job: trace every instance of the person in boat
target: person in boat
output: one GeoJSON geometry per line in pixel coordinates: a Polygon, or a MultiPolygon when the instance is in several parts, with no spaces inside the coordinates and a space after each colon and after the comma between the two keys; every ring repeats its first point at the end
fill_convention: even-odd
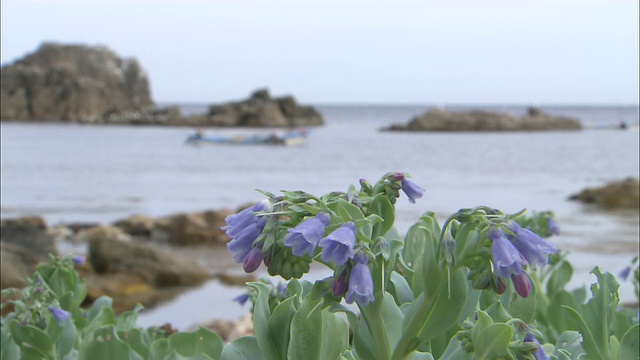
{"type": "Polygon", "coordinates": [[[623,130],[628,128],[628,127],[627,123],[623,120],[621,120],[619,124],[618,128],[623,130]]]}
{"type": "Polygon", "coordinates": [[[202,128],[198,127],[199,128],[196,128],[194,136],[199,139],[203,138],[204,136],[204,130],[203,132],[202,128]]]}

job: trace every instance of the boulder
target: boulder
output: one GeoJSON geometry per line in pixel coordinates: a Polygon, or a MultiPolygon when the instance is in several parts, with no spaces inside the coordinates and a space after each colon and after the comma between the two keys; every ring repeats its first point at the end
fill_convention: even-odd
{"type": "Polygon", "coordinates": [[[311,126],[323,125],[324,121],[320,113],[314,107],[299,105],[292,96],[287,96],[279,98],[272,98],[267,89],[259,89],[252,94],[249,99],[242,101],[210,106],[205,125],[214,126],[239,127],[288,127],[311,126]]]}
{"type": "Polygon", "coordinates": [[[28,251],[34,256],[39,259],[46,260],[49,253],[56,255],[58,254],[55,244],[54,235],[48,232],[46,221],[40,217],[22,217],[24,218],[0,220],[0,242],[13,244],[21,247],[28,251]]]}
{"type": "Polygon", "coordinates": [[[621,181],[612,182],[601,187],[584,189],[580,193],[570,196],[569,200],[575,200],[590,204],[595,204],[606,209],[640,209],[640,184],[638,178],[628,178],[621,181]]]}
{"type": "Polygon", "coordinates": [[[150,94],[149,81],[145,72],[136,60],[131,58],[121,58],[105,46],[64,45],[55,43],[43,43],[36,51],[13,63],[2,67],[0,96],[2,103],[0,118],[11,120],[65,120],[91,122],[101,121],[106,114],[130,111],[136,112],[153,106],[150,94]]]}
{"type": "Polygon", "coordinates": [[[45,259],[36,255],[26,248],[15,244],[2,242],[0,245],[0,265],[1,285],[2,289],[13,287],[16,288],[22,288],[27,285],[26,279],[32,276],[35,268],[37,264],[45,259]]]}
{"type": "Polygon", "coordinates": [[[505,113],[475,110],[460,112],[447,111],[437,108],[428,110],[425,114],[415,117],[407,124],[395,124],[384,130],[401,131],[532,131],[555,130],[578,130],[583,128],[578,120],[566,117],[547,115],[537,108],[530,108],[525,116],[517,117],[505,113]]]}
{"type": "Polygon", "coordinates": [[[201,327],[208,329],[216,333],[226,342],[231,342],[241,337],[253,335],[254,331],[252,317],[252,313],[247,313],[236,321],[224,319],[217,319],[194,325],[190,327],[187,331],[194,331],[201,327]]]}
{"type": "MultiPolygon", "coordinates": [[[[165,250],[134,242],[128,242],[110,238],[94,236],[89,239],[89,261],[97,274],[125,274],[131,277],[135,277],[148,283],[155,287],[188,286],[199,285],[212,276],[196,263],[188,259],[181,258],[165,250]]],[[[124,234],[120,229],[113,227],[108,227],[102,232],[110,234],[120,232],[124,234]]]]}
{"type": "Polygon", "coordinates": [[[156,230],[153,237],[162,239],[162,233],[166,234],[166,238],[169,244],[178,246],[193,245],[219,245],[228,243],[229,239],[220,228],[226,225],[224,218],[231,214],[229,210],[209,211],[194,213],[177,214],[158,219],[156,223],[156,230]]]}

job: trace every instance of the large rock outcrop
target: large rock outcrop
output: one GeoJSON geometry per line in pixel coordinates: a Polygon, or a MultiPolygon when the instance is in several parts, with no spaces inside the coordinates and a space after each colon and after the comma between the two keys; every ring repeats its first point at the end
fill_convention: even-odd
{"type": "Polygon", "coordinates": [[[606,209],[640,209],[640,181],[636,178],[628,178],[623,180],[612,182],[600,187],[594,188],[586,188],[579,193],[572,195],[569,199],[583,202],[589,204],[595,204],[606,209]]]}
{"type": "Polygon", "coordinates": [[[206,117],[206,124],[212,126],[257,127],[287,127],[310,126],[322,125],[324,121],[320,113],[313,107],[299,105],[292,96],[288,96],[272,99],[267,89],[261,89],[254,92],[249,99],[242,101],[210,106],[209,111],[206,117]]]}
{"type": "Polygon", "coordinates": [[[546,114],[536,108],[530,108],[525,116],[517,117],[505,113],[475,110],[476,111],[453,112],[435,108],[428,111],[422,115],[414,117],[408,124],[394,124],[385,130],[402,131],[532,131],[555,130],[579,130],[583,127],[577,119],[546,114]]]}
{"type": "Polygon", "coordinates": [[[150,93],[148,76],[135,59],[118,57],[115,53],[103,46],[64,45],[53,43],[44,43],[34,52],[1,69],[1,88],[0,95],[2,106],[0,118],[8,120],[64,120],[89,122],[100,121],[111,114],[125,112],[138,112],[153,106],[150,93]]]}

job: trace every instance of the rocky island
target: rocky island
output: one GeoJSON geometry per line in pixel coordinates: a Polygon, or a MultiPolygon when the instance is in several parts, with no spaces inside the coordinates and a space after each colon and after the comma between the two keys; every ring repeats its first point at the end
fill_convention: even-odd
{"type": "Polygon", "coordinates": [[[322,125],[324,121],[321,114],[314,107],[299,105],[292,96],[272,98],[267,89],[258,89],[246,100],[221,104],[212,104],[206,114],[183,116],[178,107],[158,108],[152,100],[148,76],[136,59],[120,57],[104,46],[66,45],[54,43],[44,43],[33,53],[1,68],[0,99],[2,104],[0,121],[50,121],[104,124],[155,125],[213,127],[293,127],[322,125]]]}
{"type": "Polygon", "coordinates": [[[523,117],[517,117],[506,113],[485,111],[480,110],[459,112],[447,111],[437,108],[432,109],[421,115],[415,117],[407,124],[395,124],[383,130],[396,131],[532,131],[555,130],[578,130],[582,128],[581,123],[576,119],[566,117],[549,115],[532,106],[523,117]]]}

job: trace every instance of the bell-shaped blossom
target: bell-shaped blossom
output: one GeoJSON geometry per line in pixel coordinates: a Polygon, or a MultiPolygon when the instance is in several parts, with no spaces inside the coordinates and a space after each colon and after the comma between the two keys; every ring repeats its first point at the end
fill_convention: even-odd
{"type": "Polygon", "coordinates": [[[85,257],[83,256],[77,255],[79,256],[75,256],[72,258],[72,262],[76,265],[84,265],[86,261],[85,257]]]}
{"type": "Polygon", "coordinates": [[[243,268],[245,272],[250,273],[254,272],[259,267],[262,262],[264,258],[264,254],[261,249],[261,245],[260,247],[254,247],[248,252],[243,261],[243,268]]]}
{"type": "Polygon", "coordinates": [[[526,260],[533,265],[542,267],[548,263],[548,257],[550,253],[555,253],[559,250],[552,244],[543,239],[529,229],[521,228],[515,221],[511,221],[507,227],[515,235],[507,235],[507,238],[512,241],[515,246],[526,260]]]}
{"type": "Polygon", "coordinates": [[[359,305],[364,306],[375,300],[373,294],[374,288],[371,271],[368,266],[368,258],[363,254],[359,253],[355,260],[355,264],[351,270],[348,287],[345,298],[346,302],[350,304],[356,301],[359,305]]]}
{"type": "Polygon", "coordinates": [[[334,296],[341,297],[346,293],[348,286],[349,282],[347,278],[348,273],[346,269],[344,269],[338,274],[334,273],[334,277],[332,285],[332,293],[334,296]]]}
{"type": "Polygon", "coordinates": [[[354,254],[353,248],[355,244],[357,232],[357,228],[353,222],[345,222],[342,226],[335,230],[326,237],[320,240],[319,245],[323,248],[321,257],[326,262],[333,261],[336,265],[340,266],[345,264],[349,258],[353,258],[354,254]]]}
{"type": "Polygon", "coordinates": [[[248,293],[244,293],[238,296],[231,300],[238,303],[242,306],[248,301],[250,297],[248,293]]]}
{"type": "Polygon", "coordinates": [[[560,228],[558,224],[550,217],[547,220],[549,232],[552,235],[559,235],[560,233],[560,228]]]}
{"type": "Polygon", "coordinates": [[[299,256],[306,254],[313,256],[316,247],[324,235],[325,227],[330,224],[330,217],[327,213],[320,212],[313,218],[308,219],[299,224],[294,229],[288,229],[289,234],[283,240],[284,245],[291,247],[294,255],[299,256]]]}
{"type": "Polygon", "coordinates": [[[536,360],[547,360],[549,359],[538,340],[530,333],[527,333],[524,338],[524,342],[531,342],[537,345],[538,349],[532,353],[532,354],[536,360]]]}
{"type": "Polygon", "coordinates": [[[236,263],[243,263],[245,258],[253,247],[253,243],[262,232],[264,225],[260,226],[261,224],[253,223],[244,228],[237,236],[227,243],[227,247],[233,258],[236,263]]]}
{"type": "Polygon", "coordinates": [[[513,274],[519,274],[523,272],[523,266],[527,264],[518,251],[505,235],[502,229],[493,226],[489,231],[488,236],[492,243],[492,256],[496,274],[506,279],[507,279],[513,274]]]}
{"type": "Polygon", "coordinates": [[[401,179],[401,188],[408,198],[411,203],[415,203],[415,200],[423,196],[425,190],[414,182],[405,178],[401,179]]]}
{"type": "Polygon", "coordinates": [[[258,216],[255,212],[268,212],[272,210],[272,206],[269,200],[263,199],[258,203],[235,214],[230,215],[225,218],[226,226],[220,228],[225,231],[228,236],[233,239],[246,227],[261,220],[266,221],[263,216],[258,216]]]}
{"type": "Polygon", "coordinates": [[[517,294],[524,298],[528,297],[531,292],[531,282],[527,274],[524,271],[518,274],[515,273],[510,276],[514,285],[515,290],[517,294]]]}
{"type": "Polygon", "coordinates": [[[624,281],[626,281],[631,271],[631,266],[627,266],[618,273],[618,277],[624,281]]]}
{"type": "Polygon", "coordinates": [[[49,307],[49,309],[53,316],[58,323],[61,327],[63,322],[69,320],[71,317],[71,313],[61,309],[62,308],[55,307],[51,306],[53,307],[49,307]]]}
{"type": "Polygon", "coordinates": [[[255,213],[265,211],[267,212],[273,210],[269,201],[265,199],[253,206],[243,210],[236,214],[228,216],[225,220],[227,225],[221,228],[232,240],[226,245],[236,263],[243,263],[246,257],[253,247],[253,243],[263,231],[268,219],[264,216],[255,213]]]}

